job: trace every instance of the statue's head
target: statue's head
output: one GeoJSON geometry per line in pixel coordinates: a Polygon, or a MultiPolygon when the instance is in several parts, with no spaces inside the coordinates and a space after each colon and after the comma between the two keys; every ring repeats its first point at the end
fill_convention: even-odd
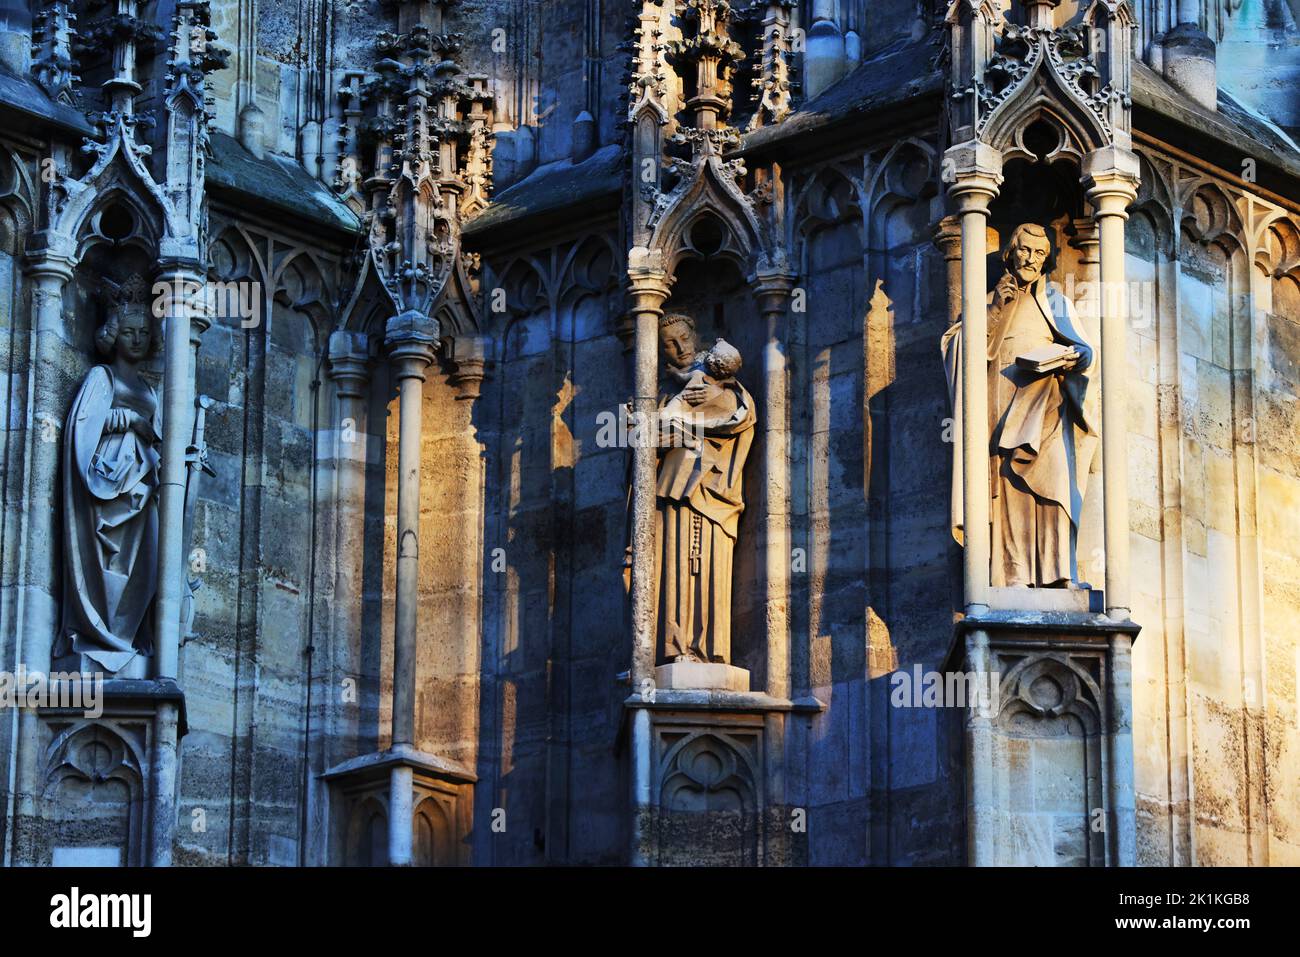
{"type": "Polygon", "coordinates": [[[1045,229],[1036,223],[1026,223],[1017,227],[1013,232],[1003,252],[1003,260],[1008,270],[1021,282],[1026,284],[1034,282],[1042,275],[1047,261],[1051,254],[1051,242],[1045,229]]]}
{"type": "Polygon", "coordinates": [[[659,325],[660,342],[665,361],[674,368],[683,369],[691,365],[694,360],[698,350],[697,338],[694,320],[685,314],[668,314],[661,318],[659,325]]]}
{"type": "Polygon", "coordinates": [[[106,357],[120,356],[132,363],[142,362],[155,352],[155,340],[150,313],[146,300],[146,286],[142,277],[137,275],[130,278],[118,288],[104,324],[98,328],[95,339],[97,350],[106,357]]]}

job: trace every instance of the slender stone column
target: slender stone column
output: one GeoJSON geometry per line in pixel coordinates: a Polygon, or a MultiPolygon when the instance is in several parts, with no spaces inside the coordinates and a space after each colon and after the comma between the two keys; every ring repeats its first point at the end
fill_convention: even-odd
{"type": "Polygon", "coordinates": [[[948,284],[949,322],[957,322],[961,317],[961,288],[962,278],[961,255],[961,224],[958,216],[946,216],[938,222],[933,231],[933,241],[944,257],[948,284]]]}
{"type": "Polygon", "coordinates": [[[1110,682],[1108,755],[1110,771],[1108,783],[1110,812],[1111,859],[1114,866],[1136,866],[1136,818],[1133,751],[1132,746],[1132,703],[1131,636],[1118,632],[1110,637],[1110,682]]]}
{"type": "Polygon", "coordinates": [[[630,596],[633,639],[632,664],[633,692],[641,693],[644,681],[653,679],[655,663],[654,551],[655,475],[657,453],[658,325],[669,290],[669,279],[661,272],[647,271],[632,275],[629,291],[634,332],[634,362],[633,418],[637,440],[633,446],[631,543],[632,557],[630,596]]]}
{"type": "Polygon", "coordinates": [[[993,865],[996,859],[993,778],[993,704],[991,696],[996,684],[990,674],[990,654],[988,633],[981,630],[972,630],[965,637],[967,673],[975,676],[976,698],[966,709],[966,796],[967,864],[976,867],[993,865]]]}
{"type": "MultiPolygon", "coordinates": [[[[1112,147],[1089,154],[1084,163],[1085,181],[1097,224],[1100,246],[1101,412],[1105,562],[1105,600],[1107,617],[1121,622],[1130,619],[1130,537],[1127,476],[1128,415],[1126,398],[1128,297],[1125,279],[1124,225],[1128,206],[1136,196],[1139,168],[1137,157],[1129,151],[1112,147]]],[[[1136,862],[1136,836],[1132,723],[1131,637],[1118,632],[1110,637],[1109,758],[1108,792],[1111,860],[1116,866],[1133,866],[1136,862]]]]}
{"type": "MultiPolygon", "coordinates": [[[[24,511],[19,567],[16,576],[15,659],[3,667],[41,669],[51,667],[51,645],[59,618],[55,600],[59,570],[55,564],[55,517],[58,504],[57,480],[64,397],[59,390],[59,365],[65,342],[63,293],[76,265],[70,251],[44,249],[31,256],[25,270],[32,282],[31,407],[28,412],[26,449],[29,463],[26,471],[28,506],[24,511]]],[[[36,817],[35,799],[40,785],[39,718],[36,709],[17,709],[12,717],[18,724],[15,789],[11,826],[18,832],[6,838],[3,859],[6,866],[29,859],[31,826],[36,817]]]]}
{"type": "Polygon", "coordinates": [[[194,388],[193,355],[201,329],[191,330],[191,317],[207,325],[201,304],[194,300],[202,295],[203,277],[196,262],[179,260],[163,263],[156,283],[167,285],[165,321],[161,472],[160,481],[158,614],[155,674],[160,678],[178,679],[182,596],[184,592],[185,561],[183,535],[186,476],[186,451],[190,443],[194,408],[194,388]]]}
{"type": "Polygon", "coordinates": [[[1136,196],[1137,164],[1134,154],[1111,150],[1101,160],[1111,160],[1111,168],[1089,173],[1087,193],[1094,207],[1100,236],[1101,320],[1102,455],[1106,574],[1105,579],[1105,602],[1109,618],[1126,621],[1130,615],[1129,578],[1129,528],[1127,474],[1127,412],[1125,378],[1127,374],[1127,299],[1125,281],[1124,223],[1127,218],[1126,208],[1136,196]],[[1130,163],[1114,164],[1115,158],[1128,159],[1130,163]]]}
{"type": "Polygon", "coordinates": [[[761,422],[764,436],[763,474],[764,478],[764,605],[765,609],[767,694],[779,698],[789,697],[789,572],[791,559],[788,473],[789,463],[788,438],[789,429],[787,396],[788,376],[785,336],[785,319],[795,275],[778,269],[760,270],[753,281],[766,338],[763,354],[765,398],[761,422]]]}
{"type": "MultiPolygon", "coordinates": [[[[437,344],[436,324],[422,315],[408,311],[389,321],[385,340],[398,384],[399,400],[399,439],[395,626],[393,664],[392,749],[413,748],[415,735],[417,611],[419,566],[418,541],[423,384],[437,344]]],[[[396,866],[411,864],[412,843],[411,788],[412,774],[409,766],[394,766],[391,777],[389,831],[389,864],[396,866]]]]}
{"type": "MultiPolygon", "coordinates": [[[[360,579],[364,532],[364,492],[369,440],[367,434],[367,399],[370,382],[368,335],[358,332],[339,331],[331,334],[329,342],[329,375],[334,382],[337,401],[335,427],[336,509],[334,607],[329,665],[332,673],[344,648],[358,638],[361,628],[362,599],[360,579]]],[[[332,736],[338,716],[337,709],[330,707],[326,720],[332,736]]]]}
{"type": "Polygon", "coordinates": [[[23,650],[23,664],[36,669],[49,668],[52,641],[59,617],[55,602],[59,572],[54,563],[56,548],[55,517],[60,503],[57,483],[61,430],[69,396],[60,395],[60,361],[66,346],[63,294],[75,266],[71,256],[48,251],[30,260],[25,271],[33,282],[32,404],[29,425],[31,463],[28,473],[25,548],[25,568],[21,569],[18,585],[22,593],[22,619],[18,634],[23,650]]]}
{"type": "MultiPolygon", "coordinates": [[[[168,285],[165,316],[161,473],[160,483],[158,579],[155,675],[159,680],[178,680],[182,598],[185,584],[184,513],[187,472],[186,453],[191,437],[194,406],[194,360],[199,336],[208,323],[200,300],[204,278],[197,261],[178,258],[161,262],[157,282],[168,285]],[[197,328],[191,327],[191,316],[196,317],[197,328]]],[[[176,818],[176,793],[178,762],[178,707],[173,700],[160,701],[154,722],[153,791],[151,798],[150,863],[156,867],[171,866],[176,818]]]]}
{"type": "Polygon", "coordinates": [[[989,442],[987,382],[987,316],[986,235],[989,203],[996,197],[1001,180],[1001,159],[997,152],[981,144],[968,147],[954,147],[947,152],[957,170],[949,193],[957,204],[961,223],[962,305],[962,396],[964,571],[966,613],[973,616],[987,610],[990,578],[990,533],[989,442]]]}
{"type": "MultiPolygon", "coordinates": [[[[637,430],[633,449],[631,527],[632,563],[630,589],[632,640],[631,678],[633,694],[653,693],[655,658],[654,530],[657,441],[658,322],[671,285],[666,273],[653,269],[630,269],[629,293],[634,340],[633,422],[637,430]]],[[[651,797],[650,714],[642,707],[632,715],[632,820],[630,858],[633,865],[646,865],[644,837],[651,797]]]]}

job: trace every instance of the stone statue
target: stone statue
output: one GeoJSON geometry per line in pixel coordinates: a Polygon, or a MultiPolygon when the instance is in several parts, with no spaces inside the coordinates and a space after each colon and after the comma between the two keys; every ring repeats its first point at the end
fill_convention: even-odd
{"type": "MultiPolygon", "coordinates": [[[[78,654],[87,665],[116,675],[135,655],[151,656],[154,642],[153,609],[157,580],[159,458],[160,428],[157,392],[139,373],[155,346],[143,279],[134,276],[117,291],[117,301],[95,337],[97,350],[112,361],[92,368],[84,378],[68,414],[64,434],[62,489],[64,569],[62,622],[54,653],[56,659],[78,654]]],[[[130,675],[143,677],[143,660],[138,660],[130,675]]]]}
{"type": "MultiPolygon", "coordinates": [[[[1013,232],[1002,254],[1007,269],[988,298],[988,421],[990,433],[991,581],[992,586],[1077,587],[1076,540],[1089,466],[1098,436],[1085,407],[1093,354],[1070,302],[1043,274],[1052,246],[1043,226],[1023,224],[1013,232]]],[[[952,505],[954,537],[963,542],[960,426],[962,411],[961,369],[962,323],[958,321],[944,335],[942,346],[955,420],[954,473],[952,505]]]]}
{"type": "Polygon", "coordinates": [[[720,338],[709,352],[699,352],[694,320],[676,313],[660,320],[660,335],[664,364],[659,400],[659,440],[655,576],[660,640],[659,661],[730,662],[731,610],[734,546],[743,507],[742,472],[752,443],[756,418],[753,398],[734,377],[741,364],[740,352],[720,338]]]}

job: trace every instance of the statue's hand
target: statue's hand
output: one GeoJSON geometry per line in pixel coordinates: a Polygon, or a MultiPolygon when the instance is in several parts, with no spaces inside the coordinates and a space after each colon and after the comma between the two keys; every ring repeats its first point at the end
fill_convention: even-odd
{"type": "Polygon", "coordinates": [[[995,286],[995,303],[999,305],[1015,300],[1018,288],[1016,281],[1013,275],[1009,273],[1004,273],[995,286]]]}
{"type": "Polygon", "coordinates": [[[693,407],[700,405],[710,397],[710,387],[703,384],[687,387],[681,393],[682,399],[688,404],[693,407]]]}
{"type": "Polygon", "coordinates": [[[105,421],[104,431],[108,433],[119,434],[128,432],[131,427],[131,418],[135,413],[127,409],[116,408],[109,411],[105,421]]]}
{"type": "Polygon", "coordinates": [[[151,445],[160,441],[160,437],[156,433],[151,422],[148,418],[130,410],[126,410],[130,418],[129,425],[130,429],[136,433],[139,438],[147,444],[151,445]]]}

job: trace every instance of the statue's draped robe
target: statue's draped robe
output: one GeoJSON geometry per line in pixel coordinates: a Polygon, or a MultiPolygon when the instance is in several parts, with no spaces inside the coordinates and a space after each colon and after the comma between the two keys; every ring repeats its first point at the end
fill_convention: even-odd
{"type": "MultiPolygon", "coordinates": [[[[1070,302],[1055,285],[1041,278],[1013,302],[999,308],[990,293],[987,349],[990,446],[991,585],[1058,586],[1076,579],[1075,544],[1089,468],[1098,437],[1087,408],[1092,351],[1070,302]],[[1083,357],[1078,367],[1066,372],[1037,373],[1017,367],[1015,357],[1050,342],[1073,345],[1083,357]]],[[[944,335],[942,346],[954,416],[952,519],[954,538],[963,542],[962,444],[961,440],[962,398],[961,380],[962,324],[958,321],[944,335]]]]}
{"type": "MultiPolygon", "coordinates": [[[[680,655],[730,663],[733,556],[740,515],[743,509],[742,472],[753,439],[755,418],[753,398],[736,380],[720,380],[729,408],[713,414],[714,401],[704,403],[694,413],[698,447],[661,447],[658,462],[655,585],[658,598],[659,660],[670,660],[680,655]]],[[[661,413],[678,392],[665,389],[658,398],[661,413]]],[[[672,383],[679,391],[683,382],[672,383]]]]}
{"type": "Polygon", "coordinates": [[[137,651],[150,654],[153,648],[152,606],[156,590],[158,522],[157,514],[158,452],[126,425],[122,410],[130,409],[153,423],[155,433],[160,433],[156,395],[138,396],[118,381],[110,366],[96,366],[86,375],[68,415],[64,434],[62,495],[64,567],[63,619],[55,657],[73,652],[84,654],[110,672],[118,672],[137,651]]]}

